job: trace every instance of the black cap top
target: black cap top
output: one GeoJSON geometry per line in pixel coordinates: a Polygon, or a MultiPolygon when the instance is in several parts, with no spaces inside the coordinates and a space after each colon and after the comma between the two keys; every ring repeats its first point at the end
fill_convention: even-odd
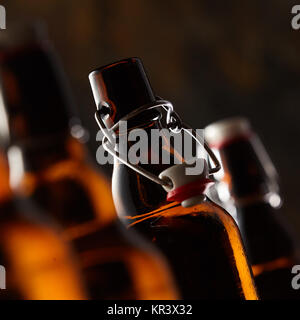
{"type": "Polygon", "coordinates": [[[143,66],[141,60],[137,58],[128,58],[100,68],[90,73],[89,78],[97,108],[105,115],[109,112],[110,115],[114,122],[116,122],[132,111],[145,104],[153,102],[156,100],[143,66]],[[110,110],[107,107],[109,104],[110,110]]]}
{"type": "Polygon", "coordinates": [[[0,99],[2,102],[0,109],[5,117],[0,117],[0,132],[3,144],[9,142],[12,144],[33,139],[42,139],[49,136],[59,134],[68,130],[72,107],[71,97],[68,92],[63,75],[51,47],[45,45],[44,41],[33,40],[26,43],[16,44],[5,47],[1,42],[0,61],[0,83],[1,81],[0,99]],[[6,126],[8,130],[6,137],[3,129],[6,126]]]}

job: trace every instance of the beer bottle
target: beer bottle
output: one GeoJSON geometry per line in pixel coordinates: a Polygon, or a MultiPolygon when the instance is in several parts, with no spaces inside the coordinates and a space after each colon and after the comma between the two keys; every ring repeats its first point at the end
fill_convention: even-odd
{"type": "MultiPolygon", "coordinates": [[[[1,92],[4,103],[4,112],[7,119],[9,135],[9,143],[8,154],[12,186],[15,192],[32,200],[55,219],[63,228],[64,237],[73,244],[78,254],[89,296],[93,299],[177,299],[177,293],[165,262],[161,255],[141,240],[132,240],[137,237],[133,232],[126,233],[123,226],[117,221],[109,185],[103,175],[97,172],[88,161],[85,148],[71,133],[69,123],[73,106],[60,69],[49,45],[45,40],[31,39],[20,46],[15,45],[2,51],[0,63],[2,84],[1,92]]],[[[1,120],[2,128],[6,126],[1,120]]]]}
{"type": "MultiPolygon", "coordinates": [[[[170,122],[166,123],[164,109],[171,104],[166,101],[158,100],[152,90],[141,61],[137,58],[129,58],[97,69],[90,74],[90,80],[97,107],[96,118],[106,136],[105,144],[107,149],[116,156],[113,174],[113,196],[118,215],[125,224],[141,233],[153,242],[166,255],[184,299],[257,299],[252,277],[237,226],[230,215],[203,195],[209,181],[206,170],[198,177],[188,176],[182,173],[187,163],[175,165],[174,158],[182,157],[164,133],[159,150],[153,150],[151,143],[152,129],[168,128],[178,118],[174,112],[170,122]],[[143,149],[138,152],[140,160],[138,164],[129,162],[120,151],[127,148],[129,154],[134,144],[128,136],[137,129],[143,129],[145,138],[141,142],[143,149]],[[162,186],[165,180],[169,181],[168,185],[179,186],[176,188],[168,191],[168,197],[162,186]],[[162,159],[168,153],[172,164],[166,164],[162,159]],[[121,126],[121,120],[127,124],[126,133],[121,126]],[[115,136],[115,143],[107,144],[115,136]]],[[[206,168],[204,161],[202,168],[206,168]]]]}
{"type": "Polygon", "coordinates": [[[0,252],[1,278],[5,285],[4,288],[0,287],[0,300],[22,299],[39,300],[69,300],[86,299],[86,295],[80,274],[70,248],[58,234],[54,226],[42,220],[36,208],[27,204],[24,207],[24,202],[19,199],[15,199],[9,186],[8,171],[7,163],[4,153],[0,152],[0,252]]]}
{"type": "Polygon", "coordinates": [[[241,231],[255,278],[257,289],[262,299],[277,299],[300,298],[300,293],[293,289],[291,284],[293,276],[291,271],[293,266],[300,262],[296,258],[295,242],[291,232],[280,209],[281,200],[279,192],[277,173],[260,140],[251,127],[250,123],[245,118],[230,118],[209,125],[205,130],[205,135],[208,142],[219,156],[224,171],[217,176],[216,190],[220,200],[226,205],[227,202],[233,201],[236,211],[236,218],[241,231]]]}

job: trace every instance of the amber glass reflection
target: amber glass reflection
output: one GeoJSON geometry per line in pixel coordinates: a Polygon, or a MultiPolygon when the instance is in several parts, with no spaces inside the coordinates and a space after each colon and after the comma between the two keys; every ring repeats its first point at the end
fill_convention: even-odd
{"type": "MultiPolygon", "coordinates": [[[[37,203],[48,212],[52,212],[56,220],[63,226],[65,239],[71,241],[79,256],[83,272],[83,276],[88,288],[91,297],[97,299],[174,299],[178,297],[168,269],[162,257],[132,232],[127,232],[117,221],[109,187],[104,177],[96,172],[85,160],[83,146],[70,136],[64,140],[62,136],[61,142],[54,142],[55,148],[41,146],[41,151],[35,146],[34,151],[24,147],[21,150],[21,160],[25,169],[25,173],[14,185],[15,191],[20,194],[25,195],[37,203]]],[[[14,171],[14,166],[11,162],[11,170],[14,171]]]]}
{"type": "Polygon", "coordinates": [[[79,273],[69,248],[61,238],[49,227],[36,221],[33,217],[38,217],[36,210],[30,210],[30,208],[22,205],[18,205],[18,201],[13,199],[9,186],[8,179],[8,172],[5,157],[0,153],[0,183],[2,188],[0,192],[0,265],[4,266],[6,270],[6,290],[0,290],[0,299],[35,299],[39,300],[48,299],[52,300],[55,299],[85,299],[86,297],[79,273]]]}
{"type": "Polygon", "coordinates": [[[0,151],[0,201],[5,201],[6,198],[10,198],[11,194],[11,192],[9,184],[9,170],[7,158],[5,157],[4,153],[0,151]]]}

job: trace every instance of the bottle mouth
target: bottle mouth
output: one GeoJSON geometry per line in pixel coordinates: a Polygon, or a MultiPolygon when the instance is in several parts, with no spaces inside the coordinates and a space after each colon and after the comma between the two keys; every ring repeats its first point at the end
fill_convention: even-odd
{"type": "Polygon", "coordinates": [[[121,60],[101,67],[96,69],[89,74],[89,79],[98,112],[104,117],[108,115],[114,123],[118,122],[122,118],[133,111],[144,105],[155,102],[156,98],[154,94],[142,62],[139,58],[134,57],[121,60]]]}
{"type": "Polygon", "coordinates": [[[208,143],[212,148],[216,149],[220,149],[238,140],[244,139],[247,140],[253,135],[252,130],[250,122],[246,118],[240,117],[233,117],[235,118],[230,118],[218,121],[209,125],[205,128],[205,138],[208,143]]]}
{"type": "Polygon", "coordinates": [[[134,63],[139,61],[141,60],[137,57],[131,57],[129,58],[125,58],[117,61],[113,63],[110,63],[95,69],[89,73],[89,77],[90,79],[99,74],[105,70],[113,68],[123,64],[127,64],[132,62],[134,63]]]}

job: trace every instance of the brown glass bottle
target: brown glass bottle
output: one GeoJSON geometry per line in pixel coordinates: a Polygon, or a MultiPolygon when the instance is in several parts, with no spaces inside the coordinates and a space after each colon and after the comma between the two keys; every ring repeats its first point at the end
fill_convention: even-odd
{"type": "MultiPolygon", "coordinates": [[[[238,229],[230,215],[207,198],[200,204],[189,208],[184,208],[177,202],[167,203],[166,198],[166,193],[161,186],[153,182],[116,160],[113,175],[113,192],[114,202],[119,216],[125,224],[137,230],[153,242],[166,256],[174,273],[184,299],[256,299],[257,297],[250,270],[246,258],[238,229]]],[[[109,127],[112,121],[116,122],[132,111],[143,105],[155,102],[155,98],[140,60],[136,58],[130,58],[98,69],[90,74],[90,79],[97,107],[109,127]]],[[[149,110],[126,122],[129,130],[136,128],[143,128],[151,137],[150,130],[159,127],[157,111],[149,110]]],[[[142,157],[146,159],[154,158],[159,159],[158,164],[143,164],[142,167],[152,173],[157,175],[170,166],[161,164],[162,152],[170,152],[172,157],[176,154],[162,138],[161,154],[153,154],[148,140],[148,152],[143,152],[142,157]]],[[[132,146],[128,143],[128,149],[132,146]]]]}
{"type": "Polygon", "coordinates": [[[44,221],[39,214],[37,209],[21,200],[14,198],[9,186],[8,175],[8,167],[3,153],[0,153],[0,183],[1,187],[0,194],[0,265],[4,267],[6,271],[6,290],[0,290],[0,300],[21,299],[43,300],[76,299],[86,299],[85,290],[83,286],[79,271],[74,260],[70,249],[63,239],[59,237],[57,232],[51,224],[44,221]]]}
{"type": "Polygon", "coordinates": [[[3,93],[10,137],[8,152],[12,185],[15,192],[26,196],[36,203],[59,222],[62,227],[65,238],[71,241],[79,255],[85,281],[91,298],[96,299],[176,299],[177,295],[167,267],[161,255],[141,240],[135,241],[135,234],[123,231],[124,227],[118,223],[111,197],[110,187],[105,178],[92,167],[87,160],[86,152],[82,144],[71,136],[69,126],[70,112],[73,108],[65,83],[49,45],[38,41],[32,41],[21,46],[3,50],[0,62],[3,93]]]}
{"type": "Polygon", "coordinates": [[[221,183],[227,187],[237,210],[236,218],[239,225],[253,271],[258,291],[262,299],[289,299],[300,298],[300,293],[292,288],[291,282],[293,277],[291,270],[294,265],[299,264],[299,259],[296,258],[295,242],[280,209],[280,199],[275,171],[260,142],[247,120],[243,118],[231,118],[212,124],[206,128],[206,139],[219,155],[224,171],[219,178],[221,183]]]}

